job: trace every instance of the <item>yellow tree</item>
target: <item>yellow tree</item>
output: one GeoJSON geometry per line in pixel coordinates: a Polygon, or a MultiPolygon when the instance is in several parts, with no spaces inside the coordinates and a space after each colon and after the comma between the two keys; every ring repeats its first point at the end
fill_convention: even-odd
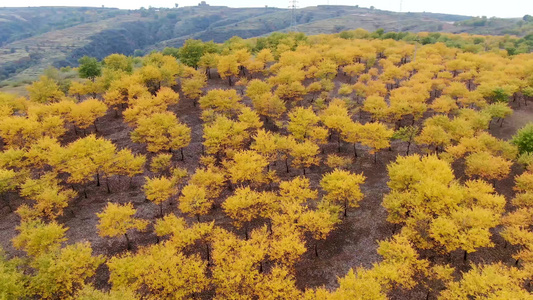
{"type": "Polygon", "coordinates": [[[510,172],[512,162],[502,157],[494,156],[489,153],[485,152],[480,152],[476,153],[473,153],[466,157],[466,167],[465,174],[470,177],[474,177],[478,176],[484,179],[489,180],[499,180],[507,177],[510,172]]]}
{"type": "Polygon", "coordinates": [[[460,281],[453,281],[448,284],[446,289],[441,292],[440,299],[448,300],[449,299],[465,299],[469,298],[492,299],[532,299],[531,295],[524,286],[526,275],[524,272],[513,267],[506,266],[501,263],[481,265],[473,265],[471,270],[462,274],[463,275],[460,281]]]}
{"type": "Polygon", "coordinates": [[[132,58],[122,54],[115,53],[110,55],[109,55],[102,60],[104,68],[131,73],[132,69],[132,62],[133,64],[132,58]]]}
{"type": "Polygon", "coordinates": [[[207,193],[207,197],[213,199],[218,198],[222,191],[226,181],[226,176],[224,170],[217,168],[213,166],[210,166],[206,168],[197,168],[194,173],[191,177],[189,183],[197,186],[201,186],[205,188],[207,193]]]}
{"type": "Polygon", "coordinates": [[[142,297],[150,297],[154,299],[189,299],[193,295],[201,292],[208,287],[209,281],[206,275],[206,262],[201,259],[197,254],[189,256],[185,255],[171,242],[166,242],[142,248],[135,254],[129,253],[123,256],[116,256],[110,259],[107,263],[110,270],[110,281],[113,285],[114,290],[124,289],[126,288],[135,290],[142,297]]]}
{"type": "Polygon", "coordinates": [[[236,152],[231,160],[223,162],[230,180],[234,184],[238,184],[259,185],[268,182],[272,179],[272,174],[265,172],[267,165],[269,164],[265,157],[258,153],[252,150],[247,150],[243,151],[236,152]]]}
{"type": "Polygon", "coordinates": [[[124,120],[127,124],[133,127],[137,126],[139,119],[149,117],[154,114],[159,113],[165,113],[167,110],[167,104],[163,103],[158,99],[154,97],[142,97],[130,102],[130,106],[123,112],[124,120]]]}
{"type": "Polygon", "coordinates": [[[31,101],[40,103],[44,103],[57,102],[65,95],[59,88],[58,84],[51,78],[43,75],[39,79],[39,80],[32,83],[32,85],[28,86],[27,89],[29,93],[29,97],[31,101]]]}
{"type": "Polygon", "coordinates": [[[217,296],[226,299],[230,299],[245,298],[249,299],[253,298],[261,276],[259,269],[261,263],[265,258],[268,245],[265,240],[265,234],[261,231],[251,231],[250,239],[246,240],[239,239],[236,235],[221,228],[216,228],[212,235],[212,245],[213,249],[212,254],[213,263],[212,274],[213,282],[216,288],[217,296]]]}
{"type": "Polygon", "coordinates": [[[143,67],[137,70],[136,72],[145,86],[154,94],[162,87],[170,87],[176,85],[176,79],[182,70],[181,69],[177,61],[174,57],[155,52],[143,58],[143,67]]]}
{"type": "Polygon", "coordinates": [[[97,213],[99,220],[97,227],[99,235],[103,237],[115,237],[123,234],[127,243],[127,249],[131,249],[130,240],[127,234],[131,229],[144,230],[148,224],[148,221],[135,218],[136,209],[134,209],[132,204],[128,203],[123,205],[112,203],[108,203],[108,204],[102,213],[97,213]]]}
{"type": "Polygon", "coordinates": [[[366,177],[361,174],[352,174],[351,172],[337,169],[332,172],[325,174],[322,178],[320,184],[326,193],[323,200],[335,203],[342,204],[344,208],[344,215],[346,218],[348,207],[354,208],[359,206],[359,202],[363,199],[363,195],[360,189],[360,185],[364,183],[366,177]]]}
{"type": "Polygon", "coordinates": [[[495,193],[493,187],[482,181],[469,181],[462,185],[456,182],[450,164],[433,156],[421,158],[417,155],[398,157],[396,162],[388,166],[390,180],[388,184],[392,191],[384,197],[383,205],[388,211],[388,221],[397,224],[404,224],[402,231],[417,247],[427,249],[436,247],[448,251],[462,249],[467,253],[474,252],[477,248],[493,246],[490,229],[498,225],[505,203],[505,198],[495,193]]]}
{"type": "Polygon", "coordinates": [[[88,81],[80,82],[76,81],[72,82],[69,88],[68,93],[69,95],[76,96],[79,102],[81,100],[81,96],[91,94],[94,98],[98,92],[103,92],[103,88],[101,84],[98,83],[100,82],[94,82],[90,80],[86,80],[88,81]]]}
{"type": "Polygon", "coordinates": [[[364,72],[366,68],[367,67],[363,64],[357,63],[353,64],[352,64],[344,66],[343,69],[344,73],[348,74],[350,77],[350,81],[351,83],[354,78],[357,80],[357,76],[364,72]]]}
{"type": "Polygon", "coordinates": [[[312,234],[313,237],[316,241],[314,247],[315,256],[318,257],[318,240],[325,240],[330,232],[334,230],[336,225],[340,222],[337,211],[334,206],[326,205],[320,202],[321,206],[316,210],[308,210],[301,213],[298,219],[299,225],[312,234]]]}
{"type": "Polygon", "coordinates": [[[139,154],[135,155],[128,149],[123,149],[116,153],[114,160],[111,163],[106,165],[106,169],[104,172],[108,193],[110,193],[109,181],[109,177],[115,175],[126,176],[130,178],[130,186],[132,180],[135,175],[140,174],[144,172],[144,166],[146,162],[146,156],[139,154]]]}
{"type": "Polygon", "coordinates": [[[241,102],[241,98],[234,89],[225,90],[221,89],[215,89],[209,91],[206,95],[200,98],[199,103],[201,108],[205,110],[207,109],[211,109],[218,113],[229,114],[236,113],[242,106],[241,102]]]}
{"type": "Polygon", "coordinates": [[[325,162],[327,166],[333,169],[343,169],[348,168],[351,163],[352,163],[352,159],[348,157],[345,157],[334,154],[329,154],[327,157],[326,162],[325,162]]]}
{"type": "Polygon", "coordinates": [[[274,93],[275,96],[277,96],[282,99],[297,101],[301,101],[306,92],[306,88],[302,85],[302,83],[298,81],[294,81],[289,84],[282,84],[278,85],[274,93]]]}
{"type": "Polygon", "coordinates": [[[151,152],[158,152],[164,149],[171,151],[174,149],[179,149],[181,153],[181,159],[184,160],[183,152],[183,148],[189,145],[191,138],[191,129],[186,125],[182,123],[179,123],[177,118],[172,112],[167,112],[163,113],[157,113],[147,117],[139,119],[138,126],[131,134],[132,141],[147,144],[147,150],[151,152]]]}
{"type": "MultiPolygon", "coordinates": [[[[254,140],[251,146],[251,149],[256,151],[266,158],[269,163],[273,162],[277,159],[278,155],[278,149],[277,136],[268,131],[264,129],[259,129],[256,134],[253,138],[254,140]]],[[[270,169],[270,163],[266,168],[270,169]]]]}
{"type": "Polygon", "coordinates": [[[267,275],[262,276],[262,280],[256,285],[254,293],[256,294],[259,299],[279,298],[280,299],[301,299],[301,293],[296,286],[296,281],[292,272],[289,268],[281,266],[274,266],[267,275]]]}
{"type": "Polygon", "coordinates": [[[262,97],[265,94],[270,94],[272,91],[272,85],[264,81],[258,79],[254,79],[250,81],[249,81],[246,88],[246,96],[255,101],[262,97]]]}
{"type": "Polygon", "coordinates": [[[5,117],[0,120],[0,135],[8,147],[24,148],[28,148],[40,138],[45,137],[60,138],[65,132],[64,123],[60,116],[46,116],[39,120],[35,118],[29,118],[18,116],[12,116],[8,117],[5,117]]]}
{"type": "Polygon", "coordinates": [[[196,216],[198,221],[200,221],[200,216],[208,214],[214,204],[214,200],[212,196],[208,196],[205,186],[201,185],[192,184],[190,183],[183,188],[181,192],[182,194],[179,199],[179,209],[184,213],[196,216]]]}
{"type": "Polygon", "coordinates": [[[21,224],[16,228],[19,233],[12,241],[15,248],[24,250],[30,257],[36,257],[60,249],[61,243],[66,241],[65,234],[68,228],[62,227],[64,226],[53,221],[47,224],[42,221],[43,220],[32,220],[21,222],[21,224]]]}
{"type": "Polygon", "coordinates": [[[261,121],[259,116],[256,111],[249,107],[242,107],[238,116],[238,118],[239,122],[245,126],[247,131],[251,134],[255,132],[260,128],[263,126],[263,122],[261,121]]]}
{"type": "Polygon", "coordinates": [[[359,140],[362,145],[367,146],[371,148],[370,153],[374,155],[374,162],[378,161],[377,160],[377,152],[382,149],[390,147],[390,139],[392,138],[394,131],[388,128],[385,124],[378,122],[372,123],[367,123],[362,126],[359,136],[359,140]]]}
{"type": "Polygon", "coordinates": [[[55,220],[59,216],[63,215],[63,210],[67,207],[69,202],[76,197],[77,193],[70,189],[64,189],[59,184],[60,182],[53,173],[48,173],[37,179],[27,179],[20,187],[20,195],[36,201],[35,205],[30,210],[24,203],[17,211],[22,218],[22,219],[39,217],[51,220],[55,220]],[[26,218],[24,214],[29,214],[26,218]]]}
{"type": "Polygon", "coordinates": [[[46,252],[36,258],[30,264],[33,270],[33,275],[30,279],[29,289],[31,293],[44,299],[65,299],[74,294],[77,290],[81,288],[87,278],[92,277],[96,272],[97,267],[104,262],[103,256],[93,256],[91,246],[89,242],[85,242],[69,245],[61,249],[46,252]]]}
{"type": "Polygon", "coordinates": [[[215,53],[204,53],[204,54],[200,59],[198,65],[203,68],[205,69],[205,74],[207,75],[208,79],[211,79],[211,69],[216,68],[218,63],[218,60],[219,56],[215,53]]]}
{"type": "Polygon", "coordinates": [[[516,206],[516,210],[512,211],[503,218],[503,222],[505,227],[501,234],[504,239],[513,245],[518,245],[520,250],[513,255],[517,264],[521,261],[524,270],[528,272],[529,276],[533,273],[533,233],[530,225],[533,218],[533,211],[532,206],[533,200],[533,173],[531,172],[533,169],[530,164],[528,170],[515,178],[515,185],[514,189],[517,193],[511,203],[516,206]]]}
{"type": "Polygon", "coordinates": [[[240,64],[239,64],[236,56],[234,55],[222,55],[224,56],[219,56],[217,63],[217,70],[219,74],[222,79],[228,79],[228,85],[231,86],[232,84],[232,77],[237,75],[238,77],[240,64]]]}
{"type": "Polygon", "coordinates": [[[224,155],[232,154],[241,148],[245,141],[249,138],[249,134],[247,130],[247,125],[240,122],[234,121],[224,116],[216,116],[214,121],[210,123],[205,123],[203,134],[205,150],[208,154],[215,154],[217,159],[221,159],[223,154],[224,155]]]}
{"type": "Polygon", "coordinates": [[[291,164],[296,168],[303,168],[303,173],[305,176],[306,172],[305,169],[310,167],[313,165],[319,165],[321,159],[318,157],[319,151],[319,146],[311,141],[306,141],[299,143],[294,143],[290,150],[290,154],[292,158],[291,164]]]}
{"type": "MultiPolygon", "coordinates": [[[[92,181],[96,176],[97,186],[100,186],[100,179],[101,175],[105,176],[108,192],[110,192],[108,178],[114,175],[126,175],[130,177],[140,173],[144,165],[146,158],[142,155],[133,155],[129,149],[123,149],[117,152],[116,147],[112,142],[102,138],[98,138],[92,134],[88,136],[77,140],[64,148],[60,148],[55,151],[49,157],[49,164],[58,170],[69,174],[68,182],[75,183],[85,184],[92,181]]],[[[87,196],[84,189],[85,196],[87,196]]]]}
{"type": "Polygon", "coordinates": [[[164,236],[169,236],[168,242],[177,250],[185,250],[189,247],[194,245],[199,240],[204,239],[204,242],[208,242],[209,236],[214,230],[214,222],[208,223],[196,223],[191,226],[188,226],[186,220],[173,214],[169,214],[163,218],[156,221],[154,228],[156,235],[161,237],[164,236]]]}
{"type": "Polygon", "coordinates": [[[280,118],[286,110],[286,103],[277,96],[270,93],[265,93],[252,100],[252,105],[253,103],[254,108],[260,115],[265,116],[267,123],[270,117],[276,121],[280,119],[280,118]]]}
{"type": "Polygon", "coordinates": [[[450,135],[446,131],[445,129],[439,126],[428,124],[423,127],[420,133],[415,139],[416,142],[420,144],[425,144],[429,147],[434,146],[435,148],[435,153],[438,153],[439,146],[442,148],[448,145],[451,141],[450,135]]]}
{"type": "Polygon", "coordinates": [[[181,89],[184,95],[188,98],[192,100],[195,107],[198,100],[202,96],[203,92],[202,90],[207,84],[206,80],[205,75],[197,75],[190,78],[186,78],[182,79],[181,84],[181,89]]]}
{"type": "Polygon", "coordinates": [[[155,177],[153,178],[145,177],[146,182],[143,187],[145,194],[147,199],[151,201],[160,207],[160,216],[163,217],[163,202],[169,199],[176,194],[177,191],[172,180],[166,177],[163,176],[159,177],[155,177]]]}
{"type": "Polygon", "coordinates": [[[107,105],[96,99],[92,98],[84,101],[72,107],[72,109],[68,117],[69,120],[74,123],[74,125],[84,130],[90,126],[90,125],[94,125],[96,133],[98,130],[96,124],[97,118],[104,116],[108,109],[107,105]]]}
{"type": "Polygon", "coordinates": [[[347,142],[353,144],[354,152],[354,157],[358,157],[357,156],[356,144],[360,142],[363,134],[363,125],[357,122],[349,122],[342,128],[341,135],[342,139],[347,142]]]}
{"type": "Polygon", "coordinates": [[[330,103],[326,109],[324,109],[320,115],[320,119],[326,127],[337,133],[338,137],[337,141],[338,145],[338,150],[340,153],[341,143],[341,134],[342,130],[347,124],[351,122],[351,119],[348,112],[345,102],[339,99],[333,99],[330,103]]]}
{"type": "Polygon", "coordinates": [[[233,195],[227,198],[222,205],[225,212],[233,221],[234,225],[240,228],[245,225],[245,235],[248,240],[248,223],[257,218],[263,213],[267,204],[265,200],[269,193],[267,192],[258,192],[246,187],[236,189],[233,195]]]}
{"type": "Polygon", "coordinates": [[[151,162],[150,165],[150,171],[153,173],[159,174],[161,175],[170,173],[171,162],[172,156],[173,155],[165,153],[161,153],[156,156],[153,157],[151,162]]]}
{"type": "Polygon", "coordinates": [[[318,125],[320,118],[313,112],[312,107],[304,108],[299,106],[292,110],[288,115],[290,120],[288,125],[288,129],[292,134],[296,140],[305,141],[303,140],[309,139],[314,140],[323,144],[328,134],[328,130],[318,125]]]}
{"type": "Polygon", "coordinates": [[[448,114],[458,109],[458,107],[455,100],[453,100],[450,96],[446,95],[443,96],[438,98],[434,100],[430,107],[432,110],[438,113],[444,114],[448,114]]]}
{"type": "Polygon", "coordinates": [[[58,152],[51,155],[51,165],[55,167],[60,171],[65,172],[70,174],[68,181],[72,183],[78,183],[85,184],[93,180],[94,176],[96,176],[98,187],[100,184],[100,174],[110,162],[112,162],[116,153],[116,146],[110,141],[102,138],[98,138],[94,135],[91,135],[77,140],[58,152]]]}
{"type": "Polygon", "coordinates": [[[0,285],[0,289],[2,296],[6,299],[22,299],[30,294],[28,290],[28,279],[21,269],[19,269],[20,263],[18,259],[14,259],[8,260],[3,250],[0,250],[0,278],[2,278],[0,285]]]}
{"type": "Polygon", "coordinates": [[[121,107],[123,108],[131,99],[135,99],[143,97],[149,97],[150,94],[148,90],[145,86],[141,84],[139,76],[133,75],[128,76],[124,76],[116,79],[111,82],[109,88],[103,96],[104,101],[107,105],[115,110],[116,116],[118,116],[118,112],[121,107]]]}
{"type": "Polygon", "coordinates": [[[374,121],[375,120],[383,120],[388,114],[388,106],[383,97],[376,95],[370,95],[365,100],[363,105],[362,110],[367,112],[371,114],[374,121]]]}
{"type": "Polygon", "coordinates": [[[394,236],[390,239],[379,242],[379,246],[377,250],[378,254],[384,258],[380,263],[374,265],[371,271],[376,279],[381,283],[382,289],[389,291],[394,288],[401,288],[405,290],[412,290],[419,282],[418,277],[428,273],[429,262],[424,259],[420,259],[417,251],[412,243],[404,236],[400,234],[394,236]]]}

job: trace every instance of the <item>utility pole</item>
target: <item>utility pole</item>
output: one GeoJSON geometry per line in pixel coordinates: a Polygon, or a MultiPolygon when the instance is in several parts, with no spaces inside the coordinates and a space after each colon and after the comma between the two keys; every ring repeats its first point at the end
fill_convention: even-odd
{"type": "Polygon", "coordinates": [[[296,25],[295,13],[297,6],[298,1],[296,0],[289,0],[289,7],[291,10],[291,19],[290,30],[293,31],[294,31],[294,28],[296,25]]]}
{"type": "Polygon", "coordinates": [[[401,28],[400,29],[401,23],[402,8],[403,0],[400,0],[400,7],[399,11],[398,16],[397,32],[399,33],[401,28]]]}

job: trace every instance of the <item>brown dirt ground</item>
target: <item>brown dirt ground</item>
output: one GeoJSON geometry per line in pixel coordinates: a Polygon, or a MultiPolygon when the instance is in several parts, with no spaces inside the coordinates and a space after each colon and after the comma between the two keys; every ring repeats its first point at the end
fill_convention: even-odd
{"type": "MultiPolygon", "coordinates": [[[[363,174],[368,178],[362,188],[365,197],[358,208],[349,210],[348,216],[326,240],[318,242],[319,258],[315,257],[312,248],[314,241],[308,240],[308,250],[296,266],[296,274],[297,286],[302,289],[323,286],[332,289],[338,287],[337,278],[345,275],[349,269],[360,266],[369,267],[381,259],[376,252],[378,241],[391,237],[393,233],[393,226],[386,221],[386,211],[381,205],[382,196],[388,191],[386,165],[395,159],[397,155],[405,153],[405,144],[401,142],[393,142],[391,151],[383,151],[378,154],[378,162],[373,164],[373,157],[364,149],[359,146],[358,151],[359,156],[350,167],[351,171],[363,174]]],[[[97,235],[96,225],[98,221],[96,213],[102,211],[107,202],[127,203],[132,202],[138,211],[138,217],[156,221],[159,211],[157,206],[145,200],[141,187],[148,172],[135,177],[130,187],[130,180],[126,178],[110,178],[112,194],[108,194],[104,185],[98,187],[94,184],[90,184],[88,191],[89,198],[85,199],[82,194],[69,205],[64,214],[58,221],[69,228],[67,232],[68,244],[87,240],[91,243],[95,254],[101,254],[109,257],[126,251],[125,241],[120,238],[102,238],[97,235]]],[[[202,151],[202,127],[199,108],[194,106],[190,100],[182,97],[179,104],[170,108],[184,122],[192,128],[192,140],[190,145],[184,149],[185,161],[178,161],[179,154],[175,155],[175,165],[186,168],[191,175],[198,164],[199,157],[202,151]]],[[[505,247],[501,237],[495,233],[493,238],[496,247],[482,249],[470,255],[467,263],[463,262],[462,255],[459,251],[443,256],[428,252],[421,252],[422,256],[436,262],[450,263],[462,271],[467,270],[470,262],[489,262],[501,260],[510,264],[514,261],[511,257],[511,252],[517,250],[509,246],[505,247]]],[[[129,137],[131,129],[115,116],[114,112],[109,111],[107,115],[98,120],[99,135],[111,140],[120,148],[128,147],[137,153],[146,153],[145,146],[132,143],[129,137]]],[[[526,123],[533,120],[533,102],[526,106],[512,103],[516,112],[505,120],[503,127],[493,124],[490,132],[497,137],[507,139],[526,123]]],[[[9,256],[24,255],[12,247],[11,240],[16,234],[16,227],[19,222],[18,216],[4,207],[0,212],[0,247],[4,248],[9,256]]],[[[231,229],[231,221],[223,212],[220,205],[230,191],[225,191],[211,214],[202,217],[202,221],[216,220],[216,225],[231,229]]],[[[146,232],[130,234],[134,249],[157,242],[157,238],[150,228],[146,232]]],[[[514,166],[512,174],[509,178],[496,183],[496,189],[510,200],[513,195],[513,176],[522,172],[520,166],[514,166]]],[[[419,286],[411,291],[393,291],[391,299],[416,299],[425,298],[426,290],[419,286]]],[[[330,170],[323,165],[309,169],[306,176],[311,180],[313,187],[317,188],[321,175],[330,170]]],[[[93,280],[98,287],[109,288],[107,267],[101,266],[93,280]]],[[[183,216],[192,223],[195,219],[182,214],[177,208],[176,198],[164,205],[164,212],[183,216]]],[[[293,170],[287,175],[281,162],[274,166],[282,180],[301,175],[301,170],[293,170]]],[[[209,81],[209,88],[227,88],[227,81],[216,78],[209,81]]],[[[324,147],[326,155],[337,151],[335,135],[331,143],[324,147]]],[[[340,154],[353,157],[353,150],[351,145],[344,144],[340,154]]],[[[19,198],[15,193],[8,197],[15,207],[26,201],[19,198]]],[[[63,139],[65,144],[77,138],[72,128],[63,139]]],[[[464,179],[464,173],[460,166],[455,167],[458,178],[464,179]]],[[[232,229],[243,237],[244,232],[232,229]]],[[[346,79],[339,75],[337,81],[346,79]]],[[[420,151],[413,145],[413,152],[420,151]]],[[[202,249],[197,250],[204,255],[202,249]]],[[[363,115],[363,121],[368,118],[363,115]]]]}

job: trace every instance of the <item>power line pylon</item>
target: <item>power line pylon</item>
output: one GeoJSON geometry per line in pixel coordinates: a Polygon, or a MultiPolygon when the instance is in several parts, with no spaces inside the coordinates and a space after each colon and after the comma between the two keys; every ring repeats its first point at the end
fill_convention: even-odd
{"type": "Polygon", "coordinates": [[[296,0],[289,0],[289,7],[291,10],[291,18],[290,31],[294,31],[294,27],[296,26],[296,22],[295,13],[298,6],[297,5],[298,1],[296,0]]]}

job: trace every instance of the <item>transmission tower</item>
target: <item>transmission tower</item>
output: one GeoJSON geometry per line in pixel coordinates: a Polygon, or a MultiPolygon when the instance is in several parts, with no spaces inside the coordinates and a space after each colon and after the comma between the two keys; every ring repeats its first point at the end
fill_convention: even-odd
{"type": "Polygon", "coordinates": [[[400,0],[400,6],[398,15],[397,28],[397,29],[398,34],[401,30],[401,22],[402,8],[403,0],[400,0]]]}
{"type": "Polygon", "coordinates": [[[289,0],[289,7],[291,10],[291,19],[290,30],[293,31],[294,31],[294,27],[296,26],[296,20],[295,15],[297,7],[298,0],[289,0]]]}

